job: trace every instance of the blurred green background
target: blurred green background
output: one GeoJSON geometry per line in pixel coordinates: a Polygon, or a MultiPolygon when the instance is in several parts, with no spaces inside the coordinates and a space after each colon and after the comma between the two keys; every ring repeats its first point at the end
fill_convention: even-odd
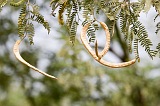
{"type": "MultiPolygon", "coordinates": [[[[142,56],[141,62],[125,68],[115,69],[109,68],[101,65],[93,60],[81,43],[80,40],[76,40],[74,47],[69,42],[69,38],[66,34],[67,32],[65,28],[58,25],[56,18],[51,17],[48,11],[49,7],[48,8],[49,2],[47,1],[42,1],[38,3],[41,7],[41,12],[47,15],[45,15],[51,25],[51,29],[53,32],[49,35],[47,35],[47,31],[39,31],[45,29],[37,24],[36,35],[34,39],[35,41],[35,45],[29,45],[29,42],[27,40],[22,44],[20,49],[22,57],[31,64],[43,70],[52,75],[58,77],[58,80],[54,80],[46,77],[32,70],[18,61],[13,55],[12,48],[15,42],[18,38],[17,31],[17,21],[19,10],[15,10],[15,8],[5,7],[0,14],[0,106],[160,106],[160,65],[157,60],[146,59],[142,56]]],[[[112,45],[109,53],[111,54],[109,58],[111,59],[116,57],[119,61],[125,61],[131,59],[129,54],[126,48],[126,45],[121,36],[117,26],[116,30],[116,34],[112,40],[112,45]],[[115,51],[121,49],[120,56],[118,51],[115,51]],[[118,45],[115,48],[114,44],[118,45]]],[[[79,39],[79,32],[77,35],[77,39],[79,39]]],[[[145,50],[141,48],[140,52],[145,50]]],[[[100,49],[104,46],[103,46],[98,49],[100,49]]]]}

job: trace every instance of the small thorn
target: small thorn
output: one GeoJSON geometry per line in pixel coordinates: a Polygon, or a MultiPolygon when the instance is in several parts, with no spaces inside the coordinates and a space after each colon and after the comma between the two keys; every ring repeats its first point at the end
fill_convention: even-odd
{"type": "Polygon", "coordinates": [[[99,61],[102,57],[103,56],[99,56],[98,49],[98,43],[96,39],[95,44],[95,51],[96,55],[99,59],[99,61]]]}
{"type": "Polygon", "coordinates": [[[95,52],[97,57],[99,57],[98,54],[98,44],[96,39],[95,44],[95,52]]]}

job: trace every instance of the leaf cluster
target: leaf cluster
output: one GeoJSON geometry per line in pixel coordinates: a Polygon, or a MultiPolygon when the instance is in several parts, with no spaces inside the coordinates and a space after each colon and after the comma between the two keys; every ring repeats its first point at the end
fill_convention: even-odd
{"type": "Polygon", "coordinates": [[[25,2],[28,0],[20,0],[17,2],[16,2],[13,0],[11,0],[10,5],[16,7],[20,6],[21,5],[25,2]]]}
{"type": "Polygon", "coordinates": [[[48,22],[46,21],[45,20],[43,16],[43,14],[42,16],[39,12],[39,7],[37,5],[27,4],[28,5],[24,5],[21,10],[18,20],[18,33],[21,39],[23,39],[23,37],[28,36],[30,43],[31,44],[33,44],[33,37],[35,32],[34,30],[34,26],[32,22],[33,21],[37,22],[43,25],[45,29],[47,29],[49,34],[50,31],[50,27],[48,22]],[[32,10],[30,9],[31,7],[32,9],[32,10]]]}
{"type": "Polygon", "coordinates": [[[0,0],[0,13],[2,9],[2,7],[3,7],[7,4],[7,0],[0,0]]]}
{"type": "MultiPolygon", "coordinates": [[[[159,43],[157,46],[156,51],[151,49],[152,45],[152,41],[149,39],[147,31],[144,26],[138,19],[140,12],[148,12],[152,6],[157,11],[157,15],[154,19],[159,18],[160,14],[160,1],[158,0],[138,0],[134,2],[130,2],[130,0],[122,0],[124,1],[116,0],[99,0],[101,1],[95,0],[51,0],[50,5],[51,6],[52,10],[51,14],[55,17],[56,17],[56,13],[58,13],[58,21],[60,25],[63,25],[67,27],[70,39],[70,41],[74,46],[77,31],[77,27],[82,23],[82,26],[87,23],[91,23],[87,32],[88,38],[89,38],[89,42],[94,42],[96,38],[95,33],[97,29],[98,31],[98,25],[94,22],[98,21],[95,16],[103,12],[106,16],[111,22],[110,26],[109,24],[109,29],[112,36],[113,37],[115,29],[114,28],[117,23],[118,19],[120,23],[120,29],[128,46],[129,51],[132,52],[132,47],[136,53],[136,57],[139,58],[138,49],[138,45],[141,45],[149,55],[152,58],[156,56],[160,51],[159,48],[159,43]]],[[[20,37],[22,38],[26,35],[28,35],[30,43],[33,44],[34,28],[32,21],[35,21],[41,24],[50,32],[50,28],[48,22],[45,20],[43,15],[39,13],[39,8],[36,4],[32,4],[27,0],[20,0],[16,3],[14,0],[10,0],[10,5],[16,7],[21,7],[21,10],[18,21],[18,32],[20,37]]],[[[0,10],[8,1],[6,0],[0,0],[0,10]]],[[[158,33],[160,29],[160,23],[158,22],[156,26],[156,28],[157,28],[155,33],[158,34],[158,33]]]]}
{"type": "Polygon", "coordinates": [[[52,15],[55,16],[55,13],[54,13],[57,7],[59,7],[58,14],[58,20],[59,24],[64,25],[64,20],[63,16],[66,9],[66,13],[65,15],[67,16],[65,24],[66,25],[69,32],[70,38],[70,42],[74,45],[76,33],[77,31],[78,19],[77,21],[78,16],[79,4],[80,2],[72,0],[64,0],[63,2],[61,1],[52,0],[50,4],[52,7],[52,15]]]}
{"type": "MultiPolygon", "coordinates": [[[[99,27],[98,24],[91,22],[90,21],[91,25],[90,23],[88,30],[87,28],[87,35],[89,39],[89,42],[95,42],[96,37],[95,33],[97,29],[98,31],[99,27]]],[[[82,26],[83,26],[89,23],[86,19],[84,22],[83,20],[82,26]]]]}
{"type": "MultiPolygon", "coordinates": [[[[103,10],[107,9],[106,8],[105,6],[108,6],[108,11],[104,11],[109,19],[113,21],[112,22],[110,29],[110,33],[111,31],[113,36],[114,31],[114,27],[116,23],[116,22],[119,18],[120,23],[120,27],[121,31],[124,36],[124,41],[125,39],[127,43],[128,42],[129,51],[131,52],[132,50],[132,43],[134,43],[134,52],[136,56],[136,58],[139,58],[138,49],[138,44],[139,44],[146,49],[145,50],[149,55],[152,58],[156,56],[157,52],[158,49],[154,50],[151,49],[152,43],[150,39],[148,38],[148,34],[145,28],[142,24],[138,19],[140,12],[144,10],[147,11],[150,9],[151,5],[156,7],[155,9],[158,11],[159,11],[159,8],[157,8],[158,4],[159,6],[159,1],[156,1],[156,4],[154,1],[149,4],[148,3],[148,2],[141,0],[143,1],[135,2],[126,1],[120,2],[110,2],[102,5],[103,10]]],[[[157,26],[156,34],[159,32],[158,28],[157,26]]]]}
{"type": "MultiPolygon", "coordinates": [[[[41,14],[40,14],[39,10],[39,6],[35,4],[30,3],[29,0],[19,0],[17,3],[15,0],[11,0],[10,3],[11,6],[21,8],[21,10],[19,14],[18,23],[18,33],[20,38],[22,39],[26,36],[28,36],[28,37],[30,44],[34,44],[33,41],[33,37],[35,33],[34,24],[33,26],[33,21],[34,21],[43,25],[45,29],[47,29],[49,34],[50,30],[50,28],[49,23],[45,20],[43,15],[41,14]]],[[[7,0],[1,0],[0,3],[0,9],[9,1],[7,0]]]]}

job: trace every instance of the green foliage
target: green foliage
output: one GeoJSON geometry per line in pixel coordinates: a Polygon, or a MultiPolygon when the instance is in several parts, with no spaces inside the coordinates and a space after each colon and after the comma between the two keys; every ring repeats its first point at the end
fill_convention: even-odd
{"type": "MultiPolygon", "coordinates": [[[[16,26],[12,19],[8,20],[10,13],[7,13],[4,17],[0,17],[0,23],[1,27],[0,30],[0,45],[1,49],[0,54],[0,105],[5,106],[22,106],[20,105],[29,106],[94,106],[158,106],[160,103],[159,99],[160,91],[160,78],[158,74],[160,69],[158,65],[153,67],[152,64],[143,64],[146,66],[140,66],[134,65],[128,68],[118,69],[114,69],[103,67],[90,59],[89,56],[86,61],[83,55],[87,54],[77,39],[77,43],[74,47],[70,47],[69,43],[66,39],[67,36],[65,36],[67,31],[62,34],[62,38],[57,40],[64,43],[64,44],[59,52],[55,54],[53,52],[47,51],[43,55],[40,55],[41,51],[34,48],[34,50],[23,49],[22,56],[28,61],[32,64],[37,65],[38,58],[47,60],[48,66],[47,64],[46,72],[56,76],[59,78],[56,82],[46,77],[41,76],[34,73],[30,73],[29,68],[21,64],[12,57],[13,54],[9,45],[7,44],[13,43],[15,36],[16,26]]],[[[138,49],[137,41],[141,45],[138,35],[135,35],[134,31],[142,29],[136,26],[138,24],[136,19],[135,30],[131,24],[131,28],[128,32],[127,41],[126,45],[133,44],[134,48],[135,55],[138,49]]],[[[32,20],[34,21],[37,16],[35,16],[33,20],[31,17],[29,19],[28,9],[22,5],[21,5],[24,10],[20,10],[27,15],[21,16],[23,20],[20,21],[28,28],[32,28],[29,30],[31,31],[25,30],[28,34],[33,34],[33,29],[32,20]]],[[[31,6],[30,10],[37,14],[35,11],[39,8],[35,7],[33,11],[31,6]]],[[[160,53],[160,43],[159,43],[156,50],[160,53]]],[[[92,22],[92,26],[96,29],[98,29],[96,24],[92,22]]],[[[13,9],[11,12],[12,16],[15,14],[13,9]]],[[[127,25],[124,21],[123,27],[127,25]]],[[[101,8],[98,13],[101,15],[101,8]]],[[[119,45],[121,45],[120,42],[115,42],[119,45]]],[[[91,0],[86,0],[87,3],[91,0]]],[[[33,15],[30,11],[30,15],[33,16],[33,15]]],[[[117,20],[112,20],[117,23],[117,20]]],[[[59,0],[52,0],[56,2],[59,0]]],[[[64,18],[64,25],[65,23],[65,16],[64,18]]],[[[130,22],[128,19],[126,23],[130,22]]],[[[142,27],[142,24],[139,25],[142,27]]],[[[92,21],[88,21],[87,23],[92,21]]],[[[123,53],[125,52],[123,49],[123,53]]],[[[67,9],[68,7],[64,8],[67,9]]],[[[64,31],[64,30],[58,29],[64,31]]]]}
{"type": "Polygon", "coordinates": [[[64,4],[60,4],[59,11],[58,20],[61,25],[63,25],[64,24],[63,15],[66,5],[66,2],[62,3],[64,4]]]}
{"type": "Polygon", "coordinates": [[[158,13],[159,15],[160,13],[160,1],[158,0],[152,0],[152,4],[155,8],[158,13]]]}
{"type": "Polygon", "coordinates": [[[27,24],[26,28],[26,32],[28,36],[28,38],[30,42],[30,44],[34,44],[33,40],[34,32],[35,34],[34,29],[34,27],[32,23],[28,23],[30,24],[27,24]]]}
{"type": "Polygon", "coordinates": [[[158,50],[159,56],[160,58],[160,43],[159,43],[156,48],[158,50]]]}
{"type": "Polygon", "coordinates": [[[76,33],[77,31],[77,23],[78,23],[76,18],[78,10],[78,9],[77,5],[78,7],[77,2],[72,2],[72,4],[68,3],[68,6],[71,6],[72,9],[68,9],[71,11],[68,11],[67,15],[70,17],[67,17],[66,23],[68,30],[69,28],[70,38],[70,42],[74,45],[76,33]]]}
{"type": "MultiPolygon", "coordinates": [[[[74,46],[77,31],[77,27],[82,24],[90,22],[94,22],[89,26],[87,33],[89,41],[90,42],[94,42],[96,38],[95,34],[97,25],[96,26],[96,21],[99,22],[97,17],[96,16],[103,12],[106,16],[111,22],[109,26],[109,29],[112,36],[113,37],[115,30],[115,25],[117,25],[118,20],[120,25],[120,30],[122,34],[124,37],[124,39],[128,45],[129,52],[132,52],[132,44],[136,38],[137,40],[138,38],[138,44],[139,44],[146,49],[145,50],[149,55],[152,58],[156,56],[158,49],[154,50],[151,49],[152,45],[152,41],[148,38],[148,34],[144,26],[138,19],[140,15],[139,16],[140,12],[148,12],[152,6],[154,7],[158,14],[155,18],[159,18],[160,10],[160,1],[158,0],[138,0],[134,2],[132,2],[129,0],[120,1],[118,0],[107,0],[109,1],[103,0],[98,1],[96,0],[51,0],[50,5],[52,9],[52,10],[51,14],[55,17],[56,17],[56,13],[58,13],[58,21],[60,25],[63,25],[67,27],[69,33],[70,41],[74,46]]],[[[49,23],[45,20],[43,15],[39,13],[39,8],[36,4],[31,4],[29,0],[19,0],[18,2],[15,0],[11,0],[9,5],[16,7],[20,7],[22,8],[19,16],[18,23],[18,32],[20,37],[22,38],[27,35],[31,44],[33,43],[34,29],[32,25],[32,21],[36,21],[44,26],[44,28],[48,30],[48,34],[50,32],[50,28],[49,23]],[[31,32],[30,32],[25,28],[29,28],[31,32]],[[31,33],[28,35],[26,34],[31,33]]],[[[0,3],[0,10],[7,2],[7,0],[1,0],[0,3]]],[[[155,33],[157,34],[160,29],[159,25],[160,27],[159,21],[156,26],[157,28],[155,33]]],[[[138,49],[137,45],[136,47],[133,47],[138,49]]],[[[137,55],[138,57],[138,53],[137,51],[137,55]]]]}
{"type": "MultiPolygon", "coordinates": [[[[55,10],[55,8],[59,7],[59,22],[61,25],[64,21],[63,16],[62,18],[62,13],[65,12],[64,9],[66,9],[66,13],[67,18],[66,20],[66,24],[69,30],[71,37],[70,41],[73,43],[73,34],[76,34],[77,25],[73,26],[72,25],[75,20],[78,24],[78,21],[76,21],[76,14],[78,17],[78,11],[81,12],[82,10],[82,15],[84,19],[83,23],[82,21],[82,25],[83,25],[89,22],[93,22],[96,21],[95,14],[99,14],[100,11],[104,12],[107,17],[111,20],[111,24],[109,25],[109,29],[112,36],[114,35],[115,26],[118,20],[120,21],[120,27],[121,31],[124,36],[124,41],[125,39],[127,43],[128,42],[129,51],[132,52],[132,42],[136,39],[138,38],[138,44],[134,45],[137,50],[133,51],[138,51],[138,46],[139,42],[141,46],[145,48],[145,50],[149,55],[152,59],[155,55],[156,57],[157,50],[151,50],[152,43],[148,37],[148,34],[145,28],[138,19],[140,12],[144,11],[147,12],[149,11],[151,6],[154,6],[157,12],[158,11],[159,13],[159,4],[160,4],[158,0],[152,0],[154,1],[149,0],[147,1],[143,0],[135,2],[131,2],[127,1],[119,2],[118,0],[112,1],[107,1],[102,0],[99,2],[92,0],[82,0],[80,3],[78,0],[72,1],[67,0],[63,2],[61,1],[52,0],[50,4],[55,4],[51,7],[55,10]]],[[[94,42],[96,38],[95,35],[95,31],[96,31],[92,24],[90,25],[88,30],[87,33],[89,40],[89,42],[94,42]]],[[[156,33],[158,33],[159,29],[159,23],[157,23],[157,28],[156,33]]],[[[135,56],[139,58],[138,52],[137,52],[135,56]]],[[[78,19],[79,21],[79,16],[78,19]]]]}
{"type": "Polygon", "coordinates": [[[48,31],[48,35],[50,31],[50,27],[49,24],[40,13],[36,14],[38,13],[35,14],[34,12],[30,12],[32,13],[31,18],[32,21],[35,21],[43,25],[45,29],[49,30],[48,31]]]}
{"type": "Polygon", "coordinates": [[[79,9],[78,4],[80,2],[71,0],[66,1],[68,0],[64,1],[57,1],[56,3],[56,0],[52,0],[50,3],[50,4],[52,7],[52,15],[55,16],[54,10],[55,11],[57,7],[59,7],[58,14],[59,12],[58,17],[59,24],[63,25],[64,23],[63,14],[66,9],[66,14],[65,14],[67,17],[66,22],[66,26],[69,32],[70,37],[70,41],[74,46],[75,38],[77,30],[78,20],[77,22],[78,9],[78,7],[79,9]]]}
{"type": "Polygon", "coordinates": [[[58,0],[52,0],[50,3],[50,7],[52,7],[52,13],[51,13],[55,18],[56,13],[54,13],[56,9],[59,5],[58,0]]]}
{"type": "MultiPolygon", "coordinates": [[[[123,1],[125,2],[110,2],[103,5],[107,5],[109,7],[109,11],[104,11],[109,19],[113,21],[112,22],[110,29],[111,32],[114,33],[114,29],[115,21],[117,21],[117,19],[120,19],[120,24],[121,32],[123,33],[124,37],[125,40],[129,42],[128,43],[129,50],[131,53],[132,46],[131,48],[133,40],[136,42],[134,45],[135,46],[134,49],[136,48],[137,50],[133,50],[135,51],[139,51],[138,50],[137,37],[139,42],[145,49],[145,50],[149,55],[152,59],[155,55],[156,57],[157,50],[151,50],[152,43],[148,37],[148,34],[145,28],[141,23],[142,22],[138,21],[139,14],[144,8],[147,12],[149,8],[150,10],[150,6],[147,5],[152,5],[143,1],[139,2],[127,2],[123,1]],[[134,40],[135,38],[136,40],[134,40]]],[[[140,58],[139,57],[138,52],[136,52],[136,57],[140,58]]],[[[156,33],[158,30],[157,28],[156,33]]]]}
{"type": "Polygon", "coordinates": [[[81,6],[83,10],[81,11],[83,12],[82,15],[85,20],[91,20],[91,16],[93,15],[95,5],[94,7],[94,5],[95,1],[93,0],[89,0],[85,1],[82,1],[81,6]]]}
{"type": "Polygon", "coordinates": [[[116,18],[117,13],[119,13],[120,8],[121,10],[121,5],[124,3],[121,2],[111,2],[105,5],[109,7],[109,11],[105,11],[105,12],[107,16],[110,20],[115,20],[116,18]]]}
{"type": "Polygon", "coordinates": [[[160,30],[160,22],[158,22],[156,26],[157,28],[155,33],[156,33],[157,35],[160,30]]]}
{"type": "MultiPolygon", "coordinates": [[[[89,42],[94,42],[96,38],[95,32],[97,32],[95,31],[99,29],[99,28],[98,24],[91,22],[90,23],[89,28],[87,30],[87,35],[89,39],[89,42]]],[[[87,25],[85,24],[89,24],[89,23],[86,19],[84,22],[83,20],[82,26],[87,25]]]]}
{"type": "Polygon", "coordinates": [[[134,39],[134,53],[136,57],[136,60],[137,58],[139,62],[140,61],[138,49],[138,39],[134,39]]]}
{"type": "Polygon", "coordinates": [[[3,6],[5,6],[7,4],[8,0],[0,0],[0,13],[1,11],[3,6]]]}
{"type": "Polygon", "coordinates": [[[140,43],[144,48],[145,46],[145,51],[148,53],[151,58],[153,58],[153,54],[149,51],[152,51],[150,50],[150,46],[152,46],[152,43],[148,37],[147,31],[146,31],[144,26],[138,21],[136,22],[135,22],[133,27],[134,31],[134,33],[138,38],[140,43]]]}
{"type": "Polygon", "coordinates": [[[34,5],[29,3],[29,4],[24,5],[21,9],[21,10],[18,20],[18,33],[21,39],[22,39],[26,36],[28,36],[30,43],[31,44],[35,44],[33,43],[34,29],[34,24],[33,26],[32,21],[38,22],[39,23],[43,25],[45,29],[47,29],[49,34],[50,30],[50,28],[49,24],[39,12],[39,8],[38,6],[34,4],[34,5]],[[32,10],[30,9],[31,7],[32,9],[32,10]]]}
{"type": "Polygon", "coordinates": [[[85,24],[90,24],[88,29],[87,30],[87,35],[89,39],[89,44],[91,42],[95,42],[96,37],[95,32],[100,29],[99,28],[98,24],[94,22],[94,20],[91,22],[89,22],[86,20],[82,22],[82,26],[87,25],[85,24]]]}
{"type": "Polygon", "coordinates": [[[10,5],[16,7],[20,6],[20,5],[24,4],[24,2],[28,1],[26,0],[21,0],[17,2],[16,2],[13,0],[11,0],[10,5]]]}
{"type": "Polygon", "coordinates": [[[74,45],[76,33],[77,28],[76,30],[77,26],[77,22],[75,20],[72,24],[71,28],[70,29],[70,42],[74,45]]]}
{"type": "Polygon", "coordinates": [[[24,5],[21,9],[21,10],[18,20],[18,33],[21,39],[24,37],[25,29],[25,27],[27,23],[26,15],[27,15],[26,5],[24,5]]]}

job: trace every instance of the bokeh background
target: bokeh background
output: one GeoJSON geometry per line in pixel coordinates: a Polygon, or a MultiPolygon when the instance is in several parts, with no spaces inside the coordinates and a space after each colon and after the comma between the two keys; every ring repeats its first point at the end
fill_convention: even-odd
{"type": "MultiPolygon", "coordinates": [[[[30,45],[27,39],[20,45],[20,51],[23,58],[31,64],[48,73],[57,77],[58,77],[58,80],[54,80],[46,77],[34,71],[21,63],[14,57],[12,49],[15,42],[18,38],[17,29],[17,21],[20,10],[12,7],[4,7],[0,15],[0,106],[160,106],[160,59],[157,57],[152,60],[141,46],[139,50],[141,61],[131,66],[123,68],[115,69],[103,66],[95,61],[89,54],[83,46],[79,38],[80,36],[81,27],[79,26],[76,38],[76,42],[74,46],[70,44],[68,35],[65,27],[59,25],[57,20],[58,19],[50,15],[51,11],[48,0],[37,0],[37,3],[40,7],[41,12],[48,21],[51,27],[51,33],[48,35],[46,30],[40,25],[35,23],[36,29],[34,39],[34,45],[30,45]]],[[[128,54],[126,42],[123,40],[123,36],[119,30],[119,26],[117,23],[115,34],[112,38],[111,47],[109,53],[104,57],[107,61],[116,62],[122,62],[134,58],[134,54],[128,54]]],[[[153,42],[155,48],[160,39],[160,33],[155,34],[155,26],[157,22],[152,21],[156,15],[154,8],[153,8],[147,13],[142,13],[139,19],[145,26],[150,36],[149,37],[153,42]]],[[[97,32],[99,43],[99,51],[103,48],[105,40],[104,31],[102,30],[97,32]]],[[[96,18],[109,24],[109,22],[103,13],[96,18]]],[[[155,20],[159,22],[159,19],[155,20]]]]}

